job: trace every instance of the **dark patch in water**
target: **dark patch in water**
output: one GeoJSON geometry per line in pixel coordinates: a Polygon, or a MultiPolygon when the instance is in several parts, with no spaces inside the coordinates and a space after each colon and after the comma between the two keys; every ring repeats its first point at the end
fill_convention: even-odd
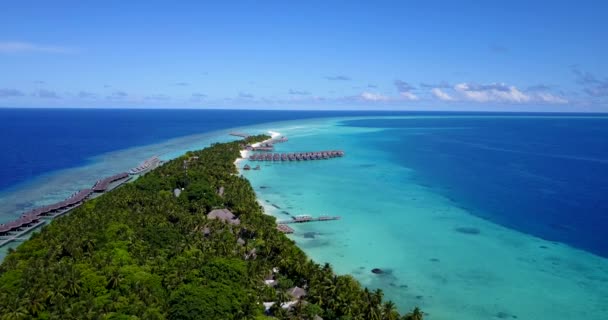
{"type": "Polygon", "coordinates": [[[293,209],[293,207],[291,206],[289,206],[285,209],[293,209]]]}
{"type": "Polygon", "coordinates": [[[304,238],[310,239],[314,239],[317,234],[318,233],[312,232],[305,232],[303,235],[304,238]]]}
{"type": "Polygon", "coordinates": [[[377,166],[374,164],[361,164],[363,165],[359,165],[359,167],[364,168],[368,168],[377,166]]]}
{"type": "Polygon", "coordinates": [[[404,284],[403,284],[398,287],[400,288],[405,288],[403,289],[408,288],[408,285],[404,284]]]}
{"type": "Polygon", "coordinates": [[[278,209],[281,209],[278,205],[274,204],[272,204],[272,206],[278,209]]]}
{"type": "Polygon", "coordinates": [[[375,268],[371,270],[372,273],[377,274],[384,274],[384,271],[383,270],[378,268],[375,268]]]}
{"type": "Polygon", "coordinates": [[[292,215],[287,211],[281,211],[281,213],[287,215],[292,215]]]}
{"type": "Polygon", "coordinates": [[[417,294],[416,299],[421,300],[425,297],[421,295],[418,295],[417,294]]]}
{"type": "Polygon", "coordinates": [[[429,260],[429,261],[434,262],[440,262],[440,260],[436,258],[432,258],[430,259],[429,260]]]}
{"type": "Polygon", "coordinates": [[[269,200],[265,200],[265,202],[270,203],[270,201],[269,200]]]}
{"type": "Polygon", "coordinates": [[[548,247],[543,245],[540,245],[539,248],[544,249],[548,249],[548,247]]]}
{"type": "Polygon", "coordinates": [[[362,266],[360,267],[358,268],[360,269],[364,269],[366,268],[362,266]]]}
{"type": "Polygon", "coordinates": [[[266,189],[271,187],[265,186],[261,186],[258,188],[262,189],[266,189]]]}
{"type": "Polygon", "coordinates": [[[472,227],[458,227],[454,229],[454,230],[460,233],[472,235],[475,235],[480,234],[480,230],[476,228],[472,227]]]}
{"type": "Polygon", "coordinates": [[[501,319],[506,319],[508,318],[517,319],[517,316],[509,314],[509,313],[501,311],[495,314],[495,317],[501,319]]]}

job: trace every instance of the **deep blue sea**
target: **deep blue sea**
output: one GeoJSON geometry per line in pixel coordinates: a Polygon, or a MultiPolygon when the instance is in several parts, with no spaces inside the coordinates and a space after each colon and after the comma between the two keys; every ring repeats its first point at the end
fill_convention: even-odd
{"type": "Polygon", "coordinates": [[[267,122],[323,117],[363,114],[377,114],[379,113],[337,112],[274,111],[184,110],[150,110],[66,109],[0,109],[0,190],[52,171],[83,165],[87,159],[100,154],[135,146],[148,145],[172,138],[267,122]]]}
{"type": "Polygon", "coordinates": [[[475,118],[444,117],[417,119],[387,119],[346,121],[344,125],[350,126],[387,129],[374,135],[368,135],[370,149],[389,153],[395,163],[414,170],[414,177],[420,184],[431,187],[469,212],[504,226],[549,240],[562,242],[608,258],[608,117],[582,118],[564,116],[560,117],[509,117],[475,118]]]}

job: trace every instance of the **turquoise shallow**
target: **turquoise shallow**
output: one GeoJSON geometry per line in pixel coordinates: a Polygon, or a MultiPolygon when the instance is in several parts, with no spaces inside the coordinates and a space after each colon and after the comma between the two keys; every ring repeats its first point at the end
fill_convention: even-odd
{"type": "MultiPolygon", "coordinates": [[[[432,116],[328,118],[271,123],[234,129],[253,133],[278,132],[289,137],[289,142],[276,146],[279,152],[311,151],[341,149],[347,153],[343,158],[292,163],[261,163],[261,171],[241,171],[251,182],[265,211],[281,220],[300,214],[342,216],[338,221],[292,225],[296,232],[289,236],[309,255],[319,263],[330,262],[338,273],[351,274],[367,286],[380,289],[404,311],[418,305],[428,314],[427,319],[525,319],[533,320],[582,318],[595,320],[608,319],[608,242],[604,229],[608,227],[606,219],[605,180],[608,176],[607,118],[572,116],[546,117],[522,115],[516,117],[467,115],[456,116],[432,116]],[[379,275],[370,271],[378,267],[385,272],[379,275]]],[[[158,143],[100,154],[83,165],[49,173],[0,194],[0,210],[11,213],[23,202],[38,205],[62,199],[76,186],[87,187],[98,177],[124,170],[153,155],[169,160],[185,151],[204,147],[213,142],[233,140],[225,131],[182,137],[158,143]]],[[[239,168],[250,161],[240,160],[239,168]]]]}
{"type": "MultiPolygon", "coordinates": [[[[554,240],[563,234],[535,230],[536,235],[505,227],[492,221],[492,212],[484,213],[470,202],[461,203],[457,197],[424,179],[424,174],[403,165],[409,150],[414,153],[414,143],[406,139],[423,141],[426,134],[441,132],[444,138],[458,139],[457,131],[468,130],[470,125],[442,124],[424,125],[424,119],[418,119],[417,125],[402,129],[408,132],[404,135],[391,129],[342,120],[318,120],[273,126],[268,128],[290,137],[289,143],[279,145],[277,150],[289,152],[339,149],[346,150],[346,157],[332,160],[289,163],[262,163],[261,171],[243,171],[244,175],[252,182],[266,211],[280,219],[289,219],[291,215],[338,215],[343,218],[338,221],[292,225],[296,231],[291,237],[317,262],[330,262],[338,272],[352,274],[366,286],[383,289],[387,297],[395,301],[403,312],[417,305],[429,314],[428,319],[564,319],[571,318],[606,319],[608,315],[608,259],[554,240]],[[381,275],[372,274],[373,267],[386,271],[381,275]]],[[[508,196],[490,188],[472,191],[491,197],[508,196]]],[[[446,143],[446,153],[440,149],[430,150],[436,157],[449,156],[446,143]]],[[[526,210],[522,204],[512,203],[504,206],[526,210]]],[[[518,185],[510,185],[511,194],[528,191],[514,190],[518,185]]],[[[528,212],[531,220],[543,220],[533,213],[528,212]]],[[[600,244],[606,234],[595,234],[600,244]]],[[[472,155],[464,160],[469,162],[479,160],[472,155]]],[[[494,182],[504,186],[510,181],[502,180],[494,182]]],[[[603,159],[593,158],[590,163],[595,164],[603,159]]],[[[450,158],[449,163],[458,164],[459,160],[450,158]]],[[[492,139],[490,134],[478,139],[492,139]]],[[[487,169],[480,174],[492,175],[487,169]]],[[[577,165],[585,166],[585,159],[577,165]]],[[[557,185],[552,192],[559,193],[557,185]]]]}

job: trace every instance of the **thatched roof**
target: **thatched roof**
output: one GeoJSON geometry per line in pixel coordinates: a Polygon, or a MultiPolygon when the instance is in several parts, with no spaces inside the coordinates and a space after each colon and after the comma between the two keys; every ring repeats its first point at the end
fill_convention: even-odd
{"type": "Polygon", "coordinates": [[[240,224],[240,220],[236,218],[234,214],[230,211],[227,209],[215,209],[208,213],[207,218],[210,219],[218,219],[235,225],[239,225],[240,224]]]}
{"type": "Polygon", "coordinates": [[[288,289],[287,293],[296,299],[299,299],[307,294],[306,290],[305,290],[302,288],[295,286],[297,287],[295,287],[288,289]]]}

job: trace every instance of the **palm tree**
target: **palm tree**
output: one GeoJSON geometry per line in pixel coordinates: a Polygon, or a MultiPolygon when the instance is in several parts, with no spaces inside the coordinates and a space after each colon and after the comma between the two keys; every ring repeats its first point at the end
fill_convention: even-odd
{"type": "Polygon", "coordinates": [[[417,307],[415,307],[413,311],[407,314],[403,317],[403,320],[423,320],[423,314],[419,308],[417,307]]]}
{"type": "Polygon", "coordinates": [[[399,316],[397,311],[396,310],[396,306],[392,301],[388,301],[384,303],[382,310],[383,320],[398,320],[399,316]]]}

